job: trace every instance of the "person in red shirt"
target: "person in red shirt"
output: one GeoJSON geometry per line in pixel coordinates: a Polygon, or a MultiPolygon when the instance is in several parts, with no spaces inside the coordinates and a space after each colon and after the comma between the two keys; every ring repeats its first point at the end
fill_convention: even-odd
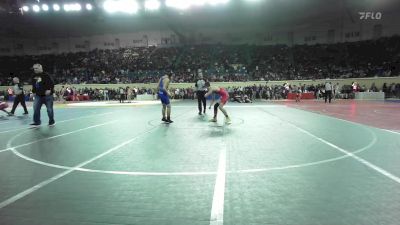
{"type": "Polygon", "coordinates": [[[214,115],[213,119],[210,120],[210,122],[217,122],[217,113],[219,108],[221,111],[225,116],[225,123],[229,124],[232,122],[231,121],[226,110],[225,111],[224,107],[228,101],[229,97],[229,93],[222,87],[210,87],[209,82],[206,86],[208,90],[208,91],[205,95],[206,98],[211,95],[213,95],[212,100],[210,104],[209,109],[211,109],[211,106],[214,104],[215,100],[215,96],[217,93],[220,97],[219,100],[214,106],[214,115]]]}

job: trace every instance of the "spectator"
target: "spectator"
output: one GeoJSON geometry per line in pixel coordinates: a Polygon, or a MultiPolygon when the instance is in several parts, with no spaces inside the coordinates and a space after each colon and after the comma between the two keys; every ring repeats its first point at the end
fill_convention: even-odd
{"type": "Polygon", "coordinates": [[[18,77],[14,77],[13,80],[14,84],[13,89],[15,96],[14,101],[11,112],[9,113],[12,115],[14,115],[16,108],[17,107],[20,102],[24,110],[24,115],[27,115],[28,113],[28,112],[25,101],[25,95],[24,91],[23,86],[20,82],[19,78],[18,77]]]}
{"type": "Polygon", "coordinates": [[[54,126],[55,124],[53,106],[53,102],[54,84],[52,79],[47,73],[43,72],[43,68],[41,64],[33,64],[34,75],[32,81],[32,92],[34,95],[34,114],[33,118],[34,122],[30,125],[34,126],[38,126],[41,124],[40,111],[43,104],[45,104],[47,109],[47,113],[49,118],[49,126],[54,126]]]}

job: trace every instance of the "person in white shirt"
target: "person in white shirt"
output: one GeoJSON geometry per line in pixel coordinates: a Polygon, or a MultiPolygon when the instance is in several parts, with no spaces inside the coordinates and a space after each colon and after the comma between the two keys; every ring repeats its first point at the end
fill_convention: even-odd
{"type": "Polygon", "coordinates": [[[335,86],[334,84],[333,91],[333,99],[335,100],[338,95],[339,97],[340,91],[340,86],[338,82],[335,86]]]}
{"type": "Polygon", "coordinates": [[[325,102],[326,104],[328,99],[329,99],[329,103],[331,103],[332,95],[332,87],[331,82],[326,82],[325,87],[325,102]]]}
{"type": "Polygon", "coordinates": [[[133,89],[129,87],[127,87],[127,97],[128,103],[131,103],[133,95],[133,89]]]}
{"type": "Polygon", "coordinates": [[[109,96],[108,89],[107,88],[103,90],[104,101],[109,101],[109,96]]]}

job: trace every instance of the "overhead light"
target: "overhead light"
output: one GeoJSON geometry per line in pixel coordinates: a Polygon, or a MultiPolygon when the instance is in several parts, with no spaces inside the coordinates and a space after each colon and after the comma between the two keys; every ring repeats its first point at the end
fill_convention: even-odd
{"type": "Polygon", "coordinates": [[[110,13],[114,13],[114,12],[118,11],[118,7],[116,3],[114,2],[116,1],[110,0],[106,0],[103,5],[103,7],[106,11],[110,13]]]}
{"type": "Polygon", "coordinates": [[[43,4],[42,7],[42,8],[44,11],[48,11],[49,9],[48,5],[47,4],[43,4]]]}
{"type": "Polygon", "coordinates": [[[166,6],[179,9],[183,10],[189,8],[191,4],[191,2],[186,0],[166,0],[166,6]]]}
{"type": "Polygon", "coordinates": [[[22,9],[23,11],[28,12],[29,11],[29,7],[27,6],[23,6],[22,9]]]}
{"type": "Polygon", "coordinates": [[[210,0],[207,2],[211,5],[224,4],[229,2],[229,0],[210,0]]]}
{"type": "Polygon", "coordinates": [[[135,13],[139,10],[139,6],[137,2],[133,0],[121,0],[119,1],[120,7],[120,11],[123,12],[131,14],[135,13]]]}
{"type": "Polygon", "coordinates": [[[59,11],[60,10],[60,6],[58,4],[54,4],[53,7],[54,11],[59,11]]]}
{"type": "Polygon", "coordinates": [[[76,11],[80,11],[82,8],[80,4],[78,3],[74,4],[73,5],[73,10],[76,11]]]}
{"type": "Polygon", "coordinates": [[[93,9],[92,5],[88,3],[87,5],[86,3],[86,9],[90,11],[91,10],[93,9]]]}
{"type": "Polygon", "coordinates": [[[68,12],[71,11],[80,11],[82,8],[80,4],[78,3],[75,3],[71,4],[65,4],[63,5],[64,11],[68,12]]]}
{"type": "Polygon", "coordinates": [[[136,13],[139,9],[139,5],[138,4],[135,0],[106,0],[103,5],[104,10],[108,12],[108,13],[121,12],[132,14],[136,13]]]}
{"type": "Polygon", "coordinates": [[[147,0],[145,3],[145,9],[150,10],[158,10],[160,7],[161,3],[157,0],[147,0]]]}
{"type": "Polygon", "coordinates": [[[203,6],[207,4],[210,5],[226,4],[231,0],[166,0],[166,3],[165,1],[166,6],[174,8],[183,10],[188,8],[192,6],[203,6]]]}
{"type": "Polygon", "coordinates": [[[64,11],[66,11],[66,12],[70,11],[70,5],[68,4],[64,4],[63,7],[64,11]]]}
{"type": "Polygon", "coordinates": [[[192,4],[198,6],[202,6],[206,4],[207,2],[207,0],[195,0],[197,1],[193,1],[192,4]]]}
{"type": "Polygon", "coordinates": [[[40,11],[40,7],[37,5],[33,5],[32,8],[34,12],[39,12],[40,11]]]}

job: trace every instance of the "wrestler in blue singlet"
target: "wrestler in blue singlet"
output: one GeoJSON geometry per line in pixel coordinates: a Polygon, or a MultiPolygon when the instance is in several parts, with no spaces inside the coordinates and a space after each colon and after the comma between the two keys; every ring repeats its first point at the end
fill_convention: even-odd
{"type": "Polygon", "coordinates": [[[169,97],[166,90],[164,88],[164,81],[163,83],[164,78],[163,76],[160,80],[159,84],[159,88],[158,95],[162,103],[162,104],[167,105],[171,104],[170,103],[169,97]]]}

